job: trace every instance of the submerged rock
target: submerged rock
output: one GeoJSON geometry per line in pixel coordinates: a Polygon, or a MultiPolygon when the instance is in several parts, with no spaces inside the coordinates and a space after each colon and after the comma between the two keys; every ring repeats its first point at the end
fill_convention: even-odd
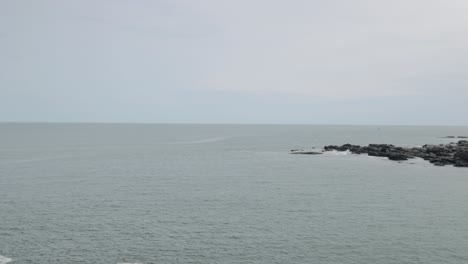
{"type": "Polygon", "coordinates": [[[297,154],[310,155],[314,155],[323,154],[323,150],[314,150],[306,151],[302,149],[292,149],[290,152],[290,154],[297,154]]]}

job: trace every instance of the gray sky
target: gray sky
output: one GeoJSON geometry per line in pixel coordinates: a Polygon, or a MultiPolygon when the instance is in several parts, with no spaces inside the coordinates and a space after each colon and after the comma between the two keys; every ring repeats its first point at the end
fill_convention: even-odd
{"type": "Polygon", "coordinates": [[[468,1],[460,0],[194,0],[0,0],[0,121],[109,122],[283,123],[330,124],[371,124],[468,125],[468,1]]]}

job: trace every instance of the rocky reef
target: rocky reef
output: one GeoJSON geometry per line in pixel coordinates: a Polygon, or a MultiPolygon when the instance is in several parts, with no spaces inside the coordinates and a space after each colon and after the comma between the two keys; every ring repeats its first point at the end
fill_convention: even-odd
{"type": "Polygon", "coordinates": [[[460,141],[447,144],[433,145],[425,145],[421,147],[414,147],[410,148],[400,147],[389,144],[370,144],[367,146],[362,146],[349,144],[345,144],[341,146],[333,145],[323,147],[325,151],[349,151],[355,154],[365,154],[372,156],[386,157],[391,160],[400,161],[406,160],[418,157],[428,161],[437,166],[453,165],[457,167],[468,167],[468,140],[460,140],[460,141]]]}

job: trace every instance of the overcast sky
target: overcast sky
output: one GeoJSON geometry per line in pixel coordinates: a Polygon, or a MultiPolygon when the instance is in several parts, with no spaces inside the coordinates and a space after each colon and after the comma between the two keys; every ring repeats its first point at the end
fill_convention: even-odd
{"type": "Polygon", "coordinates": [[[468,125],[468,0],[213,0],[0,0],[0,121],[104,122],[224,123],[385,124],[430,125],[468,125]]]}

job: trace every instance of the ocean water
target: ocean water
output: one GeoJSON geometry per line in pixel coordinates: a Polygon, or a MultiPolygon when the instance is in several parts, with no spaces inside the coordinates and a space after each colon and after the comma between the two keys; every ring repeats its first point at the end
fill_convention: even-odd
{"type": "Polygon", "coordinates": [[[450,135],[468,135],[468,127],[320,126],[238,125],[79,124],[4,124],[0,125],[0,262],[44,264],[94,263],[201,263],[257,263],[261,264],[284,263],[383,264],[398,263],[468,263],[468,168],[437,167],[421,160],[397,163],[382,158],[334,153],[319,155],[289,155],[289,149],[297,148],[322,147],[329,144],[344,144],[392,143],[396,145],[415,146],[431,143],[447,143],[454,140],[439,137],[450,135]]]}

